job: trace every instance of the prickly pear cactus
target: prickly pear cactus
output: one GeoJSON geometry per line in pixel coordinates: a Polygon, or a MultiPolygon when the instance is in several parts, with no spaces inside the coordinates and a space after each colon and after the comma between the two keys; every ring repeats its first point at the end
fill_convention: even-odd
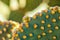
{"type": "Polygon", "coordinates": [[[38,13],[34,15],[32,18],[31,17],[23,18],[23,21],[24,21],[23,24],[21,22],[19,28],[17,28],[17,31],[16,34],[12,36],[14,40],[60,40],[60,10],[58,9],[58,7],[55,7],[56,8],[48,9],[48,10],[43,10],[41,13],[38,13]],[[16,35],[16,36],[15,35],[16,35]],[[15,36],[15,37],[14,37],[15,36]]]}
{"type": "Polygon", "coordinates": [[[60,40],[60,11],[59,7],[53,7],[55,8],[51,8],[47,10],[43,10],[42,12],[36,14],[32,17],[29,17],[23,18],[23,23],[19,23],[21,24],[17,23],[16,23],[12,21],[4,22],[0,22],[0,40],[60,40]],[[13,28],[14,30],[14,31],[12,30],[13,28]],[[14,28],[15,28],[16,29],[14,29],[14,28]]]}
{"type": "Polygon", "coordinates": [[[1,22],[0,20],[0,40],[8,40],[12,38],[12,32],[13,28],[16,26],[12,21],[5,22],[1,22]]]}

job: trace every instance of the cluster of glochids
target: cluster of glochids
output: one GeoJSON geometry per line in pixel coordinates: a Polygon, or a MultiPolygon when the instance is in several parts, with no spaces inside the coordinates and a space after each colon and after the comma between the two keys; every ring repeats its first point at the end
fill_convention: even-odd
{"type": "Polygon", "coordinates": [[[4,22],[0,21],[0,40],[11,40],[13,31],[15,27],[17,27],[19,23],[18,22],[10,21],[12,20],[4,22]]]}
{"type": "Polygon", "coordinates": [[[16,26],[17,24],[13,23],[11,21],[6,23],[5,23],[5,26],[4,23],[2,23],[0,22],[0,26],[2,27],[0,28],[0,34],[1,34],[0,38],[2,38],[4,40],[6,39],[6,40],[60,40],[60,10],[59,7],[54,7],[46,10],[43,10],[42,12],[38,13],[35,14],[33,17],[26,17],[26,18],[23,18],[23,23],[18,23],[19,25],[18,25],[19,27],[16,26]],[[14,32],[10,32],[13,31],[12,29],[14,29],[14,32]],[[5,35],[5,36],[2,36],[5,35]],[[1,29],[2,28],[2,30],[1,29]],[[16,28],[15,27],[16,27],[16,28]],[[14,28],[15,28],[15,29],[14,28]]]}

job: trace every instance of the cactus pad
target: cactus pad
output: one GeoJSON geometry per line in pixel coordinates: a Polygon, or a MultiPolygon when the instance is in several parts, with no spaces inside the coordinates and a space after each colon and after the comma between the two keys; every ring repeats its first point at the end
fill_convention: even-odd
{"type": "Polygon", "coordinates": [[[9,25],[8,28],[4,26],[7,24],[7,22],[5,25],[2,25],[1,21],[0,24],[0,28],[1,26],[0,31],[0,35],[1,33],[0,38],[4,37],[3,38],[4,39],[5,38],[7,40],[11,39],[12,40],[60,40],[60,9],[58,7],[54,7],[54,8],[46,10],[44,10],[40,13],[35,14],[33,17],[29,17],[23,18],[23,23],[20,23],[18,28],[16,28],[16,29],[13,34],[12,34],[10,38],[7,38],[10,36],[6,37],[7,32],[8,33],[11,34],[11,32],[10,32],[13,27],[12,26],[14,25],[10,24],[12,23],[8,24],[9,25]],[[7,31],[5,31],[4,33],[5,27],[7,31]],[[4,34],[6,36],[3,37],[4,34]],[[3,33],[1,31],[2,29],[3,33]],[[3,29],[4,27],[4,31],[3,29]]]}

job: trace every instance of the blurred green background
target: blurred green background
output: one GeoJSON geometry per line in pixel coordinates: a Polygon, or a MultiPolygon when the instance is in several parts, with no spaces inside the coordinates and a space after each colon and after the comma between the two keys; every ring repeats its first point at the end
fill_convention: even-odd
{"type": "MultiPolygon", "coordinates": [[[[22,18],[25,14],[25,12],[30,11],[31,11],[37,7],[41,2],[42,4],[42,0],[27,0],[26,7],[24,9],[20,9],[15,11],[11,11],[9,18],[9,20],[18,21],[16,22],[21,22],[22,20],[22,18]]],[[[50,7],[53,6],[60,6],[60,0],[50,0],[48,4],[50,7]]],[[[9,6],[9,4],[10,0],[0,0],[2,1],[9,6]]],[[[18,1],[19,1],[20,0],[18,0],[18,1]]]]}

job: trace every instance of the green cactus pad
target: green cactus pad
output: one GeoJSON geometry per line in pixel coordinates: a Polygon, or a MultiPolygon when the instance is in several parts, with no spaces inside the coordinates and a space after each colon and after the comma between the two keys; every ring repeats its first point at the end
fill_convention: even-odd
{"type": "Polygon", "coordinates": [[[11,22],[7,22],[7,23],[6,22],[0,22],[0,39],[2,40],[3,39],[5,38],[6,40],[10,40],[11,39],[11,40],[60,40],[60,9],[58,7],[55,7],[51,9],[48,9],[48,10],[44,10],[41,12],[40,13],[39,12],[32,17],[25,17],[25,18],[23,18],[23,23],[20,23],[18,28],[15,29],[15,31],[13,33],[11,31],[13,29],[13,27],[17,26],[11,22]],[[7,34],[8,34],[8,37],[7,37],[7,34]],[[4,31],[6,29],[6,31],[4,31]],[[4,28],[6,28],[4,29],[4,28]],[[1,31],[3,31],[1,32],[1,31]],[[9,35],[10,34],[10,35],[9,35]]]}
{"type": "Polygon", "coordinates": [[[29,17],[28,19],[24,18],[25,19],[23,24],[23,26],[20,26],[21,29],[20,29],[17,31],[18,36],[17,36],[18,38],[16,38],[21,40],[60,40],[59,36],[60,37],[60,10],[56,7],[56,8],[48,9],[48,10],[44,10],[40,13],[35,14],[32,18],[29,17]],[[29,19],[29,20],[28,20],[29,19]]]}
{"type": "Polygon", "coordinates": [[[15,28],[15,24],[12,22],[7,21],[9,22],[1,22],[0,20],[0,40],[8,40],[12,38],[12,32],[14,26],[15,28]]]}

